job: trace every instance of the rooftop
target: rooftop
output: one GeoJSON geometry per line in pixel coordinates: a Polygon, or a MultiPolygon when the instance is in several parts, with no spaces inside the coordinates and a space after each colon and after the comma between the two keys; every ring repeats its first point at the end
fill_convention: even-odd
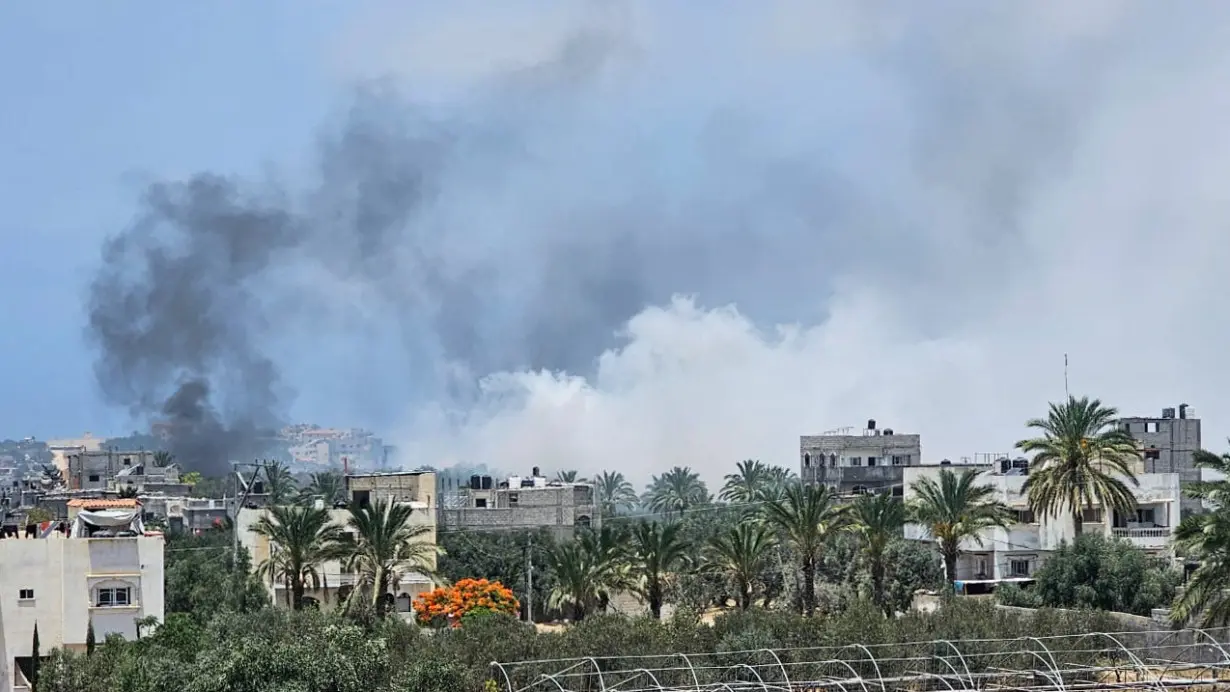
{"type": "Polygon", "coordinates": [[[67,507],[91,509],[116,508],[136,508],[140,506],[140,502],[134,498],[120,498],[116,499],[96,498],[74,498],[67,502],[67,507]]]}

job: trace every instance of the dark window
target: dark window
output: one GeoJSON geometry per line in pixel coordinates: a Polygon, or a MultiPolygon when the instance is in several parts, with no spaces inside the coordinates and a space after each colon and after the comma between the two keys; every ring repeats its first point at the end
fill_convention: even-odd
{"type": "Polygon", "coordinates": [[[810,467],[811,460],[810,458],[810,454],[804,454],[804,467],[810,467]]]}
{"type": "Polygon", "coordinates": [[[96,606],[101,607],[126,606],[131,603],[130,594],[130,589],[126,587],[120,587],[116,588],[100,588],[97,593],[96,606]]]}
{"type": "Polygon", "coordinates": [[[353,502],[360,508],[367,507],[370,505],[370,491],[363,490],[365,491],[353,491],[352,498],[353,502]]]}
{"type": "Polygon", "coordinates": [[[508,504],[510,507],[514,507],[518,506],[518,502],[519,498],[518,493],[508,493],[508,504]]]}
{"type": "Polygon", "coordinates": [[[1029,574],[1029,560],[1010,560],[1010,572],[1013,577],[1027,577],[1029,574]]]}
{"type": "Polygon", "coordinates": [[[894,486],[891,493],[893,497],[903,497],[904,493],[904,489],[903,486],[894,486]]]}
{"type": "Polygon", "coordinates": [[[902,464],[902,457],[899,455],[893,455],[891,458],[891,462],[894,466],[902,464]]]}
{"type": "Polygon", "coordinates": [[[1144,458],[1147,460],[1160,460],[1160,449],[1147,449],[1144,453],[1144,458]]]}
{"type": "Polygon", "coordinates": [[[861,457],[850,457],[850,464],[853,466],[862,466],[862,461],[861,457]]]}
{"type": "Polygon", "coordinates": [[[88,478],[89,482],[99,482],[100,478],[99,475],[89,475],[88,478]]]}
{"type": "Polygon", "coordinates": [[[19,589],[19,600],[30,600],[34,599],[34,589],[19,589]]]}
{"type": "Polygon", "coordinates": [[[867,466],[876,466],[877,464],[878,458],[870,455],[867,459],[867,466]]]}
{"type": "Polygon", "coordinates": [[[487,502],[486,498],[479,498],[475,500],[475,508],[487,508],[487,502]]]}
{"type": "Polygon", "coordinates": [[[1034,513],[1030,510],[1016,510],[1016,522],[1022,524],[1030,524],[1034,523],[1034,513]]]}

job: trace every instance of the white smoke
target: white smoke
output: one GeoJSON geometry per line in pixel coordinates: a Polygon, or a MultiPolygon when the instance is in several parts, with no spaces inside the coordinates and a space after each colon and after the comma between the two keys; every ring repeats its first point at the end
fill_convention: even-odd
{"type": "MultiPolygon", "coordinates": [[[[694,254],[677,252],[652,269],[652,303],[628,322],[616,348],[595,351],[593,372],[498,372],[484,378],[477,400],[413,407],[399,440],[408,456],[427,464],[479,460],[504,469],[618,469],[639,481],[672,465],[691,465],[713,482],[744,457],[797,466],[798,436],[877,419],[882,426],[921,434],[927,460],[1007,450],[1026,433],[1022,423],[1064,394],[1064,353],[1069,354],[1072,393],[1094,395],[1132,415],[1189,402],[1206,421],[1205,446],[1221,449],[1230,383],[1222,353],[1230,310],[1220,290],[1230,254],[1230,159],[1228,6],[1211,2],[1161,6],[1127,2],[878,3],[782,2],[695,4],[623,2],[577,12],[573,3],[506,3],[469,12],[460,4],[373,14],[354,27],[339,52],[349,76],[390,72],[457,109],[507,105],[501,116],[520,124],[532,165],[504,170],[498,195],[486,200],[443,192],[437,210],[452,222],[489,224],[490,255],[528,262],[541,221],[562,216],[652,223],[616,238],[648,244],[651,260],[657,233],[686,238],[694,254]],[[756,229],[763,242],[724,248],[725,236],[704,229],[737,222],[756,229]],[[740,262],[713,262],[724,253],[737,253],[740,262]]],[[[604,226],[596,223],[592,243],[610,239],[604,226]]]]}

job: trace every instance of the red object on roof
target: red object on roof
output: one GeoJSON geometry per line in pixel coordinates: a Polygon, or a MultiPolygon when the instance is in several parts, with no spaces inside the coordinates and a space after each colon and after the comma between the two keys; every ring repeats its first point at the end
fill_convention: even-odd
{"type": "Polygon", "coordinates": [[[133,498],[122,498],[116,499],[94,498],[90,499],[84,498],[73,498],[66,503],[68,507],[91,509],[120,508],[136,508],[140,506],[139,500],[133,498]]]}

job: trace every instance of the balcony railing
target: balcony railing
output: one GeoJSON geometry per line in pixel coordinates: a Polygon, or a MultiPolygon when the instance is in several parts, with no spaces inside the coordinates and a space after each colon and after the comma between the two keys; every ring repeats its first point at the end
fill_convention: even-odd
{"type": "Polygon", "coordinates": [[[1171,534],[1171,530],[1167,527],[1155,527],[1151,528],[1112,528],[1113,537],[1120,538],[1168,538],[1171,534]]]}

